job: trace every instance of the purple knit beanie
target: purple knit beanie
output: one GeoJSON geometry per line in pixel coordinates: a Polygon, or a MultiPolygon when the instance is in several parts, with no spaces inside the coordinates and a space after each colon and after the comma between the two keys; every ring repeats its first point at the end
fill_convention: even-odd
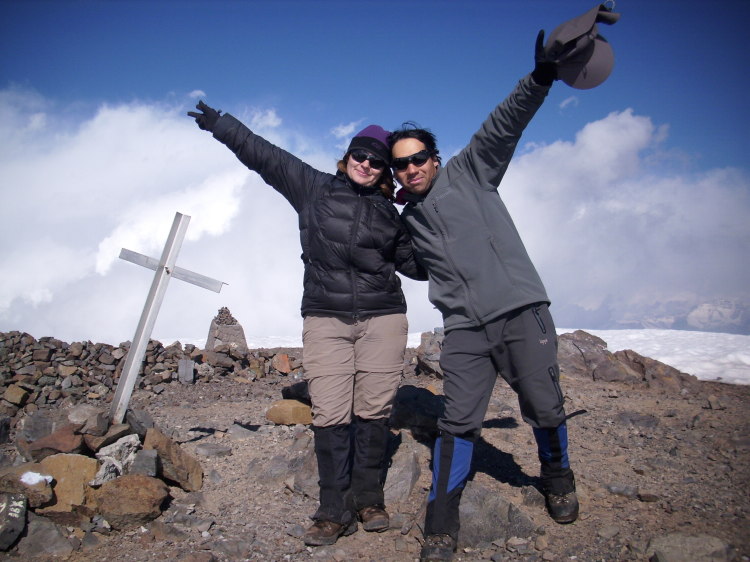
{"type": "Polygon", "coordinates": [[[346,153],[348,153],[356,149],[362,149],[382,159],[389,165],[391,158],[391,152],[387,141],[390,132],[377,125],[369,125],[354,136],[346,153]]]}

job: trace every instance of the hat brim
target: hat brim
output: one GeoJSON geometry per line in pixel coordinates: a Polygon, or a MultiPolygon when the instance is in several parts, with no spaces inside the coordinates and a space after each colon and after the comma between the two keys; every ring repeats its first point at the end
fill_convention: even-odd
{"type": "Polygon", "coordinates": [[[551,33],[545,46],[545,54],[548,60],[554,61],[558,67],[558,78],[575,89],[590,89],[604,82],[611,73],[614,63],[614,55],[611,45],[599,34],[597,23],[611,25],[618,21],[620,15],[609,11],[604,5],[600,4],[581,15],[557,26],[551,33]]]}
{"type": "Polygon", "coordinates": [[[594,88],[604,82],[611,74],[614,64],[614,55],[612,47],[601,35],[597,35],[593,41],[577,56],[561,61],[558,65],[558,77],[569,86],[582,90],[594,88]]]}

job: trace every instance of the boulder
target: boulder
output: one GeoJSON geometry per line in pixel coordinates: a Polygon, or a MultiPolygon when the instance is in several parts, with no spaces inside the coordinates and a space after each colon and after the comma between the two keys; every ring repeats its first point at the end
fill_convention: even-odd
{"type": "Polygon", "coordinates": [[[558,338],[558,361],[563,375],[609,382],[619,382],[637,384],[642,381],[642,376],[628,365],[621,362],[617,357],[607,350],[606,341],[580,330],[571,333],[563,334],[558,338]]]}
{"type": "Polygon", "coordinates": [[[26,525],[26,497],[21,494],[16,494],[0,493],[0,550],[6,551],[13,545],[24,529],[26,525]]]}
{"type": "Polygon", "coordinates": [[[272,357],[271,364],[272,368],[281,373],[286,374],[290,373],[292,369],[290,359],[288,354],[284,353],[277,353],[272,357]]]}
{"type": "Polygon", "coordinates": [[[161,513],[162,504],[169,496],[168,486],[161,480],[143,475],[126,475],[105,483],[91,494],[91,498],[97,513],[104,517],[111,527],[117,530],[132,528],[149,522],[157,518],[161,513]]]}
{"type": "Polygon", "coordinates": [[[442,378],[443,374],[439,364],[444,333],[442,328],[437,328],[432,332],[425,332],[421,334],[421,342],[417,350],[417,369],[421,374],[432,375],[442,378]]]}
{"type": "Polygon", "coordinates": [[[266,413],[266,418],[273,423],[280,425],[290,425],[303,424],[308,425],[312,423],[312,415],[310,406],[297,400],[283,399],[273,403],[266,413]]]}
{"type": "Polygon", "coordinates": [[[147,430],[143,448],[156,450],[161,464],[163,477],[176,483],[183,489],[187,491],[199,491],[202,486],[203,473],[201,465],[197,459],[182,449],[179,444],[167,437],[156,428],[151,428],[147,430]]]}
{"type": "Polygon", "coordinates": [[[17,552],[20,559],[33,560],[45,560],[69,557],[75,549],[60,526],[49,520],[30,512],[27,513],[28,521],[26,533],[17,543],[17,552]]]}
{"type": "Polygon", "coordinates": [[[424,447],[410,437],[408,432],[400,432],[399,436],[401,443],[390,461],[384,485],[385,502],[387,506],[394,508],[407,501],[415,486],[421,474],[419,448],[424,447]]]}
{"type": "Polygon", "coordinates": [[[101,449],[115,442],[125,436],[131,433],[131,427],[127,424],[113,424],[108,429],[105,434],[100,436],[84,434],[84,441],[90,450],[95,453],[101,449]]]}
{"type": "Polygon", "coordinates": [[[19,385],[13,384],[8,386],[3,395],[3,399],[12,404],[16,406],[20,407],[24,406],[28,398],[30,393],[19,385]]]}
{"type": "Polygon", "coordinates": [[[81,427],[78,433],[96,436],[103,436],[107,431],[109,427],[109,414],[106,408],[84,403],[71,408],[67,415],[69,422],[73,424],[80,424],[81,427]]]}
{"type": "Polygon", "coordinates": [[[82,509],[87,506],[86,496],[89,482],[95,477],[99,467],[97,460],[83,455],[73,454],[57,454],[45,458],[40,463],[43,473],[51,475],[53,479],[52,487],[55,497],[55,501],[49,505],[38,509],[37,513],[63,525],[79,525],[82,519],[82,509]]]}
{"type": "Polygon", "coordinates": [[[67,424],[48,435],[30,443],[22,439],[18,439],[17,444],[18,450],[27,461],[39,462],[49,456],[59,454],[76,454],[81,452],[85,449],[82,435],[77,433],[81,426],[80,424],[67,424]]]}
{"type": "Polygon", "coordinates": [[[622,350],[614,353],[614,356],[622,363],[641,375],[641,379],[647,383],[649,387],[652,387],[667,391],[674,394],[678,393],[683,389],[694,390],[699,380],[695,376],[680,372],[679,370],[652,358],[645,357],[631,350],[622,350]]]}
{"type": "Polygon", "coordinates": [[[35,508],[48,504],[53,500],[54,495],[51,483],[53,477],[49,474],[45,474],[42,465],[38,463],[24,463],[20,465],[6,468],[0,471],[0,492],[10,494],[21,494],[27,498],[30,507],[35,508]]]}
{"type": "Polygon", "coordinates": [[[492,543],[500,540],[504,541],[512,537],[529,538],[533,536],[536,528],[535,523],[516,506],[498,494],[470,480],[466,485],[462,496],[459,510],[461,523],[461,527],[459,535],[459,546],[477,547],[482,544],[492,543]]]}

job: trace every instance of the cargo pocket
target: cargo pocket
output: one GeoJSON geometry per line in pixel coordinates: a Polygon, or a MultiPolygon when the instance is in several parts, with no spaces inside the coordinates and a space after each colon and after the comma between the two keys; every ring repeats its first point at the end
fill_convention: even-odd
{"type": "Polygon", "coordinates": [[[551,378],[553,386],[557,394],[560,403],[564,402],[564,396],[559,383],[559,377],[554,367],[548,367],[548,373],[551,378]]]}

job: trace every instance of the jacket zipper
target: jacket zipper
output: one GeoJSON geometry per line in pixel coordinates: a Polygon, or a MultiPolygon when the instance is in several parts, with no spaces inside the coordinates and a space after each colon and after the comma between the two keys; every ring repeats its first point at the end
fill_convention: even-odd
{"type": "Polygon", "coordinates": [[[534,316],[539,326],[542,333],[545,334],[547,333],[547,330],[543,320],[541,317],[540,313],[539,308],[537,305],[532,308],[534,316]]]}
{"type": "Polygon", "coordinates": [[[564,395],[560,386],[559,382],[559,378],[556,373],[554,367],[548,367],[548,373],[552,380],[552,383],[556,391],[560,403],[564,403],[564,395]]]}
{"type": "MultiPolygon", "coordinates": [[[[353,258],[356,235],[360,228],[360,223],[364,202],[361,193],[358,193],[357,206],[353,223],[354,230],[353,230],[349,246],[349,255],[350,263],[353,261],[353,258]]],[[[355,322],[359,320],[358,297],[358,293],[356,281],[356,274],[354,268],[350,265],[350,276],[352,288],[352,300],[353,319],[355,322]]]]}

